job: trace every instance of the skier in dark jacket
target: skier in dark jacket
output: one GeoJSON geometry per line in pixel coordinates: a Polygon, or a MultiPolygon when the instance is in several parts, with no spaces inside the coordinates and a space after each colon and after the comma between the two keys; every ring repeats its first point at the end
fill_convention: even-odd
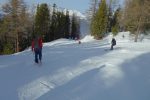
{"type": "Polygon", "coordinates": [[[111,49],[109,50],[113,50],[113,46],[117,45],[116,44],[116,42],[115,38],[112,38],[111,45],[111,49]]]}
{"type": "Polygon", "coordinates": [[[39,60],[41,64],[42,56],[42,45],[43,47],[42,42],[42,38],[40,37],[35,37],[32,42],[32,51],[34,51],[35,55],[35,63],[39,63],[39,60]]]}

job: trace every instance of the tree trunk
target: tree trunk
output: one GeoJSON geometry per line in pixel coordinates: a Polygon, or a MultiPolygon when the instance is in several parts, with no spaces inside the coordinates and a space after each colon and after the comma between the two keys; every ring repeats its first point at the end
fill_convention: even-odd
{"type": "Polygon", "coordinates": [[[15,52],[19,52],[19,36],[17,31],[16,42],[16,47],[15,52]]]}
{"type": "Polygon", "coordinates": [[[135,40],[133,41],[137,42],[138,38],[138,37],[140,33],[141,22],[142,18],[140,16],[140,19],[138,23],[137,24],[137,30],[135,36],[135,40]]]}

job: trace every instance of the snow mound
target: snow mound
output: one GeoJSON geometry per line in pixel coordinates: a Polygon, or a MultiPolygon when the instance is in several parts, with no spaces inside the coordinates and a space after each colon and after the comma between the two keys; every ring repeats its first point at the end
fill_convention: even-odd
{"type": "Polygon", "coordinates": [[[132,36],[130,36],[130,32],[120,32],[120,34],[119,32],[117,36],[114,37],[118,40],[116,41],[123,42],[127,42],[131,41],[132,36]]]}
{"type": "Polygon", "coordinates": [[[76,10],[72,10],[64,9],[63,11],[65,14],[68,10],[69,11],[69,15],[72,16],[74,14],[81,19],[87,19],[85,15],[84,15],[80,12],[76,10]]]}
{"type": "Polygon", "coordinates": [[[81,41],[82,42],[87,42],[94,41],[95,40],[93,36],[89,35],[85,36],[81,41]]]}
{"type": "MultiPolygon", "coordinates": [[[[127,32],[121,32],[116,35],[118,36],[115,36],[116,40],[121,43],[124,42],[134,42],[135,38],[135,35],[130,33],[129,31],[127,32]]],[[[146,35],[141,33],[138,37],[137,41],[140,42],[148,42],[150,38],[150,37],[146,35]]]]}
{"type": "Polygon", "coordinates": [[[71,15],[72,17],[73,13],[77,14],[75,15],[81,18],[79,19],[86,19],[86,16],[84,15],[80,12],[76,10],[69,10],[70,17],[71,15]]]}
{"type": "MultiPolygon", "coordinates": [[[[130,32],[120,32],[115,36],[114,37],[112,33],[108,33],[110,34],[103,39],[103,40],[109,42],[110,44],[113,37],[116,39],[117,43],[120,42],[118,43],[126,42],[130,42],[131,41],[131,37],[132,38],[134,37],[130,36],[130,32]]],[[[133,41],[134,40],[132,40],[132,41],[133,41]]]]}
{"type": "Polygon", "coordinates": [[[44,42],[44,46],[49,46],[47,47],[52,46],[57,46],[64,45],[71,44],[75,43],[75,41],[67,39],[61,38],[62,39],[58,39],[51,42],[45,43],[44,42]]]}

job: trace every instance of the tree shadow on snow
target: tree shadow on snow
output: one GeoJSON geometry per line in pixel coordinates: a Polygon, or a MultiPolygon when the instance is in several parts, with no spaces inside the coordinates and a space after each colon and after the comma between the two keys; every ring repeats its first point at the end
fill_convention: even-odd
{"type": "Polygon", "coordinates": [[[94,92],[97,88],[96,84],[97,85],[100,85],[100,83],[96,82],[95,79],[100,70],[104,67],[106,66],[101,66],[101,67],[93,69],[82,74],[69,81],[69,82],[61,86],[59,86],[55,88],[49,92],[45,94],[39,98],[37,99],[40,100],[52,100],[50,99],[55,100],[93,100],[89,98],[92,96],[90,95],[97,95],[95,94],[91,94],[92,90],[94,92]]]}
{"type": "Polygon", "coordinates": [[[126,93],[130,93],[130,97],[135,98],[131,100],[150,100],[150,53],[145,53],[147,54],[143,54],[131,60],[126,61],[121,65],[125,75],[124,78],[123,82],[124,84],[124,88],[125,86],[124,90],[126,87],[126,91],[128,88],[128,92],[127,90],[126,93]]]}

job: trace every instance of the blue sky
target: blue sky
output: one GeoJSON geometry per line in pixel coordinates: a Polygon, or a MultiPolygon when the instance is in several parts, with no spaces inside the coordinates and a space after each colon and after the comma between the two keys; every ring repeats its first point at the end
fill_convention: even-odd
{"type": "MultiPolygon", "coordinates": [[[[86,12],[84,11],[88,9],[90,0],[23,0],[28,4],[26,5],[32,4],[45,3],[49,3],[47,4],[53,5],[53,3],[56,3],[58,7],[60,7],[73,10],[77,10],[81,12],[86,12]]],[[[8,1],[9,0],[0,0],[0,4],[2,5],[4,3],[8,1]]]]}
{"type": "Polygon", "coordinates": [[[67,8],[68,9],[77,10],[83,12],[87,9],[88,9],[89,4],[90,0],[31,0],[33,1],[29,0],[26,0],[26,2],[39,3],[47,3],[53,5],[53,3],[56,3],[58,7],[67,8]]]}
{"type": "MultiPolygon", "coordinates": [[[[53,5],[51,4],[56,3],[58,7],[60,7],[65,8],[73,10],[77,10],[83,13],[89,8],[90,0],[23,0],[28,4],[26,5],[34,4],[43,3],[47,3],[53,5]]],[[[0,0],[0,4],[2,4],[8,1],[9,0],[0,0]]],[[[124,0],[120,0],[118,1],[122,1],[124,0]]]]}

